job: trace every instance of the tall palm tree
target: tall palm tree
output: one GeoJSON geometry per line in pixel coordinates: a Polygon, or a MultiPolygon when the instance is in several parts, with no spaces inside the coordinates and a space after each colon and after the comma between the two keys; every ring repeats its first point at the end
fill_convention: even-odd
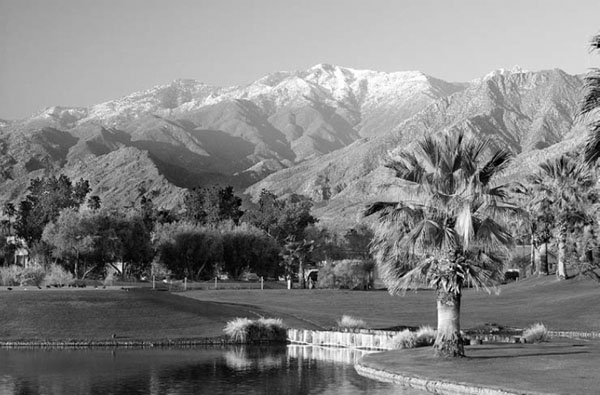
{"type": "MultiPolygon", "coordinates": [[[[583,100],[580,107],[580,116],[587,117],[592,115],[592,119],[588,123],[589,131],[588,138],[585,149],[584,159],[586,163],[591,164],[595,162],[600,156],[600,68],[591,68],[584,79],[584,87],[585,91],[583,100]]],[[[590,46],[591,51],[600,51],[600,34],[598,34],[591,39],[590,46]]]]}
{"type": "Polygon", "coordinates": [[[489,287],[502,271],[501,257],[508,252],[513,239],[501,220],[508,214],[518,212],[517,207],[508,202],[508,185],[493,185],[496,175],[508,166],[511,154],[501,149],[484,159],[490,148],[490,141],[469,139],[461,133],[437,138],[427,137],[417,143],[415,150],[404,150],[387,165],[406,186],[407,198],[394,202],[377,202],[367,207],[365,215],[379,214],[379,222],[372,245],[372,251],[380,272],[391,294],[398,294],[412,287],[426,285],[436,290],[438,325],[438,332],[433,351],[438,356],[455,357],[464,355],[463,340],[460,333],[460,305],[463,286],[472,286],[490,291],[489,287]]]}
{"type": "Polygon", "coordinates": [[[589,170],[568,156],[564,155],[556,159],[552,159],[540,164],[540,171],[531,177],[530,181],[539,198],[547,200],[555,212],[557,241],[558,245],[558,262],[556,274],[559,279],[567,278],[566,262],[567,235],[572,224],[583,223],[587,220],[586,209],[587,192],[593,187],[593,178],[589,170]]]}

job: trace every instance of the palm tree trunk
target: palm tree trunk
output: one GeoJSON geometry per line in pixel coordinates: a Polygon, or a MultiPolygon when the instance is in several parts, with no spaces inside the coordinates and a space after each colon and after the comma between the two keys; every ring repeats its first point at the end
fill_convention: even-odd
{"type": "Polygon", "coordinates": [[[437,357],[464,357],[464,345],[462,337],[460,333],[460,307],[461,293],[457,294],[440,289],[436,290],[437,298],[437,315],[438,319],[437,336],[434,345],[434,352],[437,357]]]}
{"type": "Polygon", "coordinates": [[[558,259],[556,275],[559,279],[567,279],[566,264],[565,260],[566,258],[566,224],[561,224],[559,229],[558,252],[558,259]]]}
{"type": "Polygon", "coordinates": [[[306,288],[305,280],[304,275],[304,265],[302,260],[300,260],[299,265],[299,270],[298,274],[299,280],[299,288],[302,289],[306,288]]]}
{"type": "Polygon", "coordinates": [[[538,253],[536,255],[536,275],[548,275],[549,271],[548,262],[548,255],[547,242],[543,241],[540,245],[538,249],[538,253]]]}

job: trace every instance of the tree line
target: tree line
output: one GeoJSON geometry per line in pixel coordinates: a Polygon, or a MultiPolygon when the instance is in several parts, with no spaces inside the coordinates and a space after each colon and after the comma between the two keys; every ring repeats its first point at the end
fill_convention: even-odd
{"type": "Polygon", "coordinates": [[[183,211],[167,210],[155,207],[153,200],[155,194],[141,187],[133,209],[103,207],[98,195],[90,195],[91,188],[88,181],[81,179],[74,183],[67,177],[62,175],[32,179],[26,196],[16,207],[10,202],[4,203],[3,212],[5,216],[0,239],[0,256],[5,266],[14,263],[14,251],[20,247],[14,240],[22,240],[32,258],[46,264],[57,263],[77,277],[103,276],[110,265],[125,278],[137,278],[150,275],[153,263],[161,263],[174,277],[195,280],[205,280],[218,276],[237,278],[248,272],[275,279],[281,275],[294,276],[302,271],[305,264],[326,259],[341,259],[367,255],[371,234],[367,227],[361,226],[339,235],[317,224],[317,219],[311,213],[313,203],[309,198],[296,194],[280,197],[264,189],[255,203],[235,195],[233,187],[216,185],[188,190],[183,200],[183,211]],[[309,247],[302,249],[296,248],[300,244],[309,247]]]}

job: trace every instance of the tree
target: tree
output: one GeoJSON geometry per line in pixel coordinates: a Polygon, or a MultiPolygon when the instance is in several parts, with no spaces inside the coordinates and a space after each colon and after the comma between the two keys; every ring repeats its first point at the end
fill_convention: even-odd
{"type": "Polygon", "coordinates": [[[209,187],[195,188],[187,192],[184,198],[184,204],[186,208],[186,218],[198,224],[210,224],[215,225],[227,220],[232,220],[237,224],[243,213],[240,209],[242,202],[241,198],[235,195],[232,186],[222,187],[216,185],[209,187]]]}
{"type": "Polygon", "coordinates": [[[569,156],[564,155],[556,159],[547,161],[541,164],[539,172],[529,179],[540,199],[546,199],[548,207],[552,207],[556,221],[554,229],[557,236],[558,252],[558,262],[556,274],[559,279],[567,278],[566,264],[567,244],[568,234],[575,224],[584,223],[587,219],[586,208],[588,193],[593,185],[593,179],[588,169],[569,156]]]}
{"type": "Polygon", "coordinates": [[[40,239],[45,226],[57,218],[62,210],[66,208],[77,208],[85,201],[85,197],[88,193],[90,189],[88,181],[81,179],[73,186],[71,181],[65,174],[58,177],[53,176],[45,178],[38,178],[31,180],[26,199],[20,202],[15,226],[17,234],[28,242],[32,242],[40,239]]]}
{"type": "Polygon", "coordinates": [[[390,293],[397,294],[411,287],[424,284],[436,290],[438,325],[438,332],[434,347],[436,356],[455,357],[464,355],[463,340],[460,333],[460,307],[463,287],[469,285],[489,291],[493,280],[499,276],[502,267],[501,258],[506,253],[513,240],[503,223],[504,217],[519,212],[518,208],[509,202],[507,185],[494,185],[495,177],[508,165],[511,155],[500,149],[487,158],[486,151],[490,149],[490,140],[469,139],[461,133],[435,138],[429,136],[418,142],[414,150],[404,150],[387,165],[406,186],[406,197],[397,202],[376,202],[367,207],[365,215],[380,214],[371,248],[380,273],[390,293]]]}
{"type": "Polygon", "coordinates": [[[89,197],[86,204],[87,204],[87,207],[91,210],[97,210],[101,208],[101,200],[99,196],[97,195],[93,195],[89,197]]]}
{"type": "Polygon", "coordinates": [[[304,265],[306,262],[308,257],[312,251],[314,246],[312,241],[302,240],[296,241],[290,236],[284,246],[282,257],[283,257],[283,264],[286,277],[289,279],[294,271],[298,271],[299,287],[303,289],[306,288],[304,265]]]}
{"type": "Polygon", "coordinates": [[[186,277],[195,280],[205,280],[212,277],[214,267],[222,260],[223,252],[222,238],[217,231],[208,229],[200,229],[199,231],[179,233],[175,235],[173,242],[168,242],[161,245],[159,250],[161,259],[169,270],[176,276],[180,278],[186,277]]]}
{"type": "MultiPolygon", "coordinates": [[[[600,156],[600,68],[591,68],[584,78],[584,97],[580,105],[579,116],[586,118],[592,117],[587,124],[589,132],[584,154],[584,159],[587,164],[594,164],[600,156]]],[[[600,51],[600,34],[596,34],[592,39],[590,43],[590,47],[591,51],[600,51]]]]}
{"type": "Polygon", "coordinates": [[[262,189],[257,206],[247,210],[242,221],[248,222],[257,227],[263,230],[276,239],[283,245],[286,239],[291,237],[297,240],[302,239],[305,229],[318,221],[310,214],[313,204],[311,199],[303,195],[293,194],[283,199],[279,199],[272,192],[262,189]]]}
{"type": "Polygon", "coordinates": [[[225,272],[229,273],[232,278],[239,278],[246,271],[250,271],[262,276],[275,276],[278,267],[280,248],[276,241],[271,237],[262,231],[248,224],[242,224],[242,225],[222,230],[223,256],[223,263],[222,268],[225,272]]]}

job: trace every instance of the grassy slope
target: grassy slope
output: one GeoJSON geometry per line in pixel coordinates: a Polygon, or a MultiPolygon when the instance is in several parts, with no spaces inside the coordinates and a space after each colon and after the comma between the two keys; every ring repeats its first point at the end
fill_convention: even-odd
{"type": "MultiPolygon", "coordinates": [[[[281,317],[289,327],[330,328],[344,313],[363,319],[371,326],[380,328],[402,325],[416,326],[426,324],[435,325],[436,319],[434,296],[432,291],[409,292],[403,297],[392,297],[384,291],[282,290],[211,290],[189,291],[180,295],[166,292],[107,290],[8,290],[0,287],[0,340],[13,339],[109,339],[114,332],[121,339],[153,339],[218,336],[227,321],[235,317],[255,317],[259,315],[281,317]]],[[[490,321],[507,326],[524,327],[536,322],[544,322],[550,329],[600,331],[600,286],[594,282],[576,279],[560,282],[551,277],[540,279],[529,279],[502,287],[500,296],[467,290],[463,301],[462,326],[467,329],[490,321]]]]}

